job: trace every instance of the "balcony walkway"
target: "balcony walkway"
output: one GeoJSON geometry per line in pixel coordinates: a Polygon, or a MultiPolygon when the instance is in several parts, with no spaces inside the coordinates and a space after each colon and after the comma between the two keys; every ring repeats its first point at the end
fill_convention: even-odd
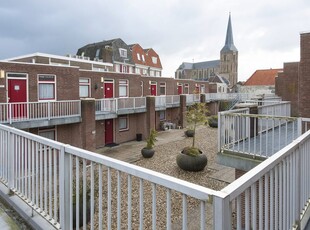
{"type": "MultiPolygon", "coordinates": [[[[229,151],[235,152],[264,157],[269,157],[283,148],[297,138],[298,134],[298,128],[296,124],[297,123],[289,122],[280,126],[273,128],[271,128],[267,131],[260,132],[256,136],[249,138],[244,139],[246,140],[237,141],[232,144],[228,146],[229,151]]],[[[226,146],[225,149],[226,151],[226,146]]]]}

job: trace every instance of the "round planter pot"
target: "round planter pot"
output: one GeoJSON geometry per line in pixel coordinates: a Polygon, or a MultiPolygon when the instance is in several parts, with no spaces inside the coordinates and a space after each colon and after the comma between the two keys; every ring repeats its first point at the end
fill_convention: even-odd
{"type": "Polygon", "coordinates": [[[149,158],[153,157],[153,156],[155,152],[155,151],[156,150],[152,149],[143,148],[141,151],[142,156],[145,158],[149,158]]]}
{"type": "Polygon", "coordinates": [[[190,171],[194,172],[201,171],[204,169],[207,164],[208,160],[207,161],[207,156],[203,154],[201,154],[197,156],[191,156],[184,154],[182,152],[178,154],[176,160],[178,166],[182,169],[186,171],[190,171]]]}
{"type": "Polygon", "coordinates": [[[195,135],[195,131],[193,130],[186,130],[185,133],[186,136],[189,137],[193,137],[195,135]]]}
{"type": "Polygon", "coordinates": [[[218,128],[218,122],[216,121],[211,121],[210,123],[209,121],[209,126],[213,128],[218,128]]]}

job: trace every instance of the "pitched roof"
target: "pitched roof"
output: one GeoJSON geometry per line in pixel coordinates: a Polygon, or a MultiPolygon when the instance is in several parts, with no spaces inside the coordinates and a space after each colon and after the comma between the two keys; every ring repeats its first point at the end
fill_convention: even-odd
{"type": "Polygon", "coordinates": [[[238,51],[234,44],[233,37],[231,21],[231,15],[229,14],[228,26],[227,27],[226,37],[225,44],[221,51],[221,52],[234,51],[238,51]]]}
{"type": "Polygon", "coordinates": [[[275,85],[275,79],[277,76],[279,71],[281,71],[284,69],[266,69],[264,70],[256,70],[252,75],[244,84],[244,86],[249,86],[266,85],[275,85]]]}
{"type": "Polygon", "coordinates": [[[211,61],[200,62],[194,63],[184,62],[180,65],[178,69],[180,70],[183,69],[203,69],[212,68],[216,68],[220,66],[220,60],[213,60],[211,61]]]}

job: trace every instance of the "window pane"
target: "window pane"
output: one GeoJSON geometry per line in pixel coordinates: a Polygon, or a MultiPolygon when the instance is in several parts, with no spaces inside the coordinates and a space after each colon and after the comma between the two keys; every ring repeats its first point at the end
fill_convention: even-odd
{"type": "Polygon", "coordinates": [[[55,99],[54,92],[54,85],[53,83],[47,84],[41,84],[43,83],[39,84],[39,99],[55,99]]]}
{"type": "Polygon", "coordinates": [[[87,85],[83,86],[83,85],[79,87],[79,91],[80,97],[89,97],[89,87],[87,85]]]}
{"type": "Polygon", "coordinates": [[[49,130],[47,131],[39,131],[39,136],[40,136],[53,140],[55,140],[55,130],[49,130]]]}
{"type": "Polygon", "coordinates": [[[120,117],[119,120],[119,130],[127,129],[127,117],[120,117]]]}
{"type": "Polygon", "coordinates": [[[119,97],[127,97],[127,86],[120,85],[119,88],[119,97]]]}

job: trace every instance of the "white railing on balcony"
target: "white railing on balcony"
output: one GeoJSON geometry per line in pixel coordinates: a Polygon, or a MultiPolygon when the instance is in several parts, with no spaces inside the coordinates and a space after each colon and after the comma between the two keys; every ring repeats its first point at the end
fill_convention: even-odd
{"type": "Polygon", "coordinates": [[[291,116],[291,103],[288,101],[262,101],[263,105],[258,106],[258,114],[264,115],[281,116],[291,116]]]}
{"type": "Polygon", "coordinates": [[[200,94],[186,94],[186,104],[189,105],[200,102],[200,94]]]}
{"type": "Polygon", "coordinates": [[[180,104],[180,96],[178,95],[163,95],[159,96],[156,96],[155,99],[155,107],[158,108],[166,107],[179,106],[180,104]]]}
{"type": "Polygon", "coordinates": [[[146,108],[146,98],[144,97],[129,97],[127,98],[118,98],[117,101],[117,110],[129,109],[133,109],[146,108]]]}
{"type": "MultiPolygon", "coordinates": [[[[309,205],[310,189],[310,185],[309,181],[310,173],[309,169],[310,161],[309,153],[310,151],[310,131],[309,131],[281,150],[226,187],[221,191],[227,194],[227,208],[223,207],[222,210],[218,209],[218,213],[222,211],[223,215],[228,223],[233,223],[233,229],[304,229],[309,218],[304,215],[309,205]]],[[[228,229],[232,228],[227,225],[228,229]]]]}
{"type": "Polygon", "coordinates": [[[81,116],[81,102],[78,100],[73,100],[71,101],[51,101],[41,102],[9,103],[0,103],[0,123],[8,123],[12,124],[12,122],[16,122],[34,120],[41,120],[45,119],[49,120],[57,118],[70,117],[81,116]]]}
{"type": "Polygon", "coordinates": [[[106,98],[108,99],[99,99],[95,100],[95,108],[96,114],[105,113],[115,113],[116,111],[116,99],[110,98],[106,98]]]}
{"type": "Polygon", "coordinates": [[[173,229],[176,225],[181,229],[214,229],[218,230],[235,229],[292,229],[298,225],[303,229],[304,225],[308,220],[305,214],[310,196],[309,170],[310,160],[310,130],[306,133],[247,173],[220,191],[216,191],[180,180],[163,174],[57,142],[0,124],[0,181],[57,229],[71,229],[81,220],[86,230],[86,220],[90,221],[88,228],[93,229],[143,229],[147,228],[156,229],[173,229]],[[166,212],[166,219],[158,218],[158,212],[166,212]],[[166,202],[158,202],[157,197],[165,197],[166,202]],[[82,212],[81,219],[79,213],[80,208],[82,212]],[[77,217],[73,224],[73,216],[77,217]]]}
{"type": "Polygon", "coordinates": [[[219,113],[219,137],[218,141],[219,151],[228,151],[248,154],[251,155],[265,157],[269,157],[290,143],[301,134],[301,119],[291,117],[248,114],[239,113],[237,109],[232,111],[219,113]]]}
{"type": "Polygon", "coordinates": [[[146,229],[151,222],[153,229],[162,228],[159,226],[166,226],[169,230],[173,224],[182,223],[183,229],[188,227],[187,221],[191,216],[191,209],[199,209],[196,219],[201,220],[196,223],[202,229],[206,228],[207,215],[212,215],[211,210],[207,208],[207,204],[216,191],[193,184],[162,174],[117,160],[67,145],[56,142],[16,129],[0,125],[0,180],[54,226],[63,229],[73,229],[73,216],[77,217],[77,224],[79,220],[79,206],[83,207],[83,217],[80,221],[86,222],[86,209],[90,210],[90,227],[98,229],[146,229]],[[166,213],[166,220],[155,218],[158,211],[166,213]],[[156,203],[157,196],[166,196],[166,202],[156,203]]]}
{"type": "Polygon", "coordinates": [[[253,99],[251,98],[255,97],[255,94],[236,93],[208,93],[206,94],[205,95],[206,101],[210,101],[227,100],[233,100],[237,98],[238,98],[239,101],[243,101],[253,99]]]}
{"type": "Polygon", "coordinates": [[[166,106],[170,107],[174,105],[179,106],[180,104],[180,95],[166,95],[166,106]]]}

